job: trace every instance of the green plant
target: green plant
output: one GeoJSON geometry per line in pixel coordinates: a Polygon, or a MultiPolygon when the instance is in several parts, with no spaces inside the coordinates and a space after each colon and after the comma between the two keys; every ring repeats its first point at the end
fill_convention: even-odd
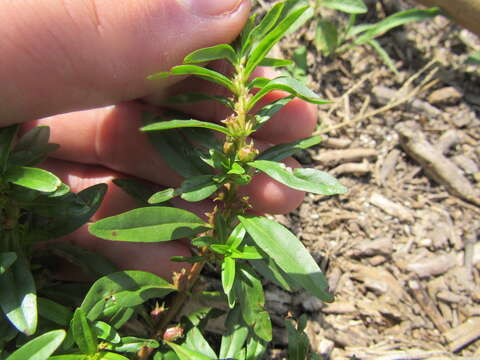
{"type": "MultiPolygon", "coordinates": [[[[171,282],[149,273],[140,271],[116,271],[113,266],[99,256],[71,246],[56,246],[55,253],[73,260],[98,278],[85,295],[81,284],[58,284],[36,271],[46,265],[45,258],[32,251],[34,243],[65,235],[85,223],[96,210],[105,192],[105,186],[98,185],[75,195],[55,175],[31,166],[40,162],[53,147],[48,141],[48,128],[35,128],[12,147],[18,126],[3,129],[0,134],[2,248],[0,254],[0,307],[13,327],[2,321],[0,331],[0,359],[25,359],[25,353],[35,360],[124,359],[262,359],[272,336],[272,325],[267,311],[261,276],[289,291],[301,288],[324,301],[333,301],[323,272],[299,240],[287,229],[269,218],[251,214],[248,199],[238,196],[239,187],[248,184],[256,173],[261,172],[294,189],[325,195],[343,194],[346,188],[328,174],[314,169],[290,169],[280,162],[300,150],[318,144],[321,138],[313,137],[275,146],[260,153],[249,137],[294,97],[316,104],[328,103],[297,80],[284,76],[271,79],[251,76],[257,66],[286,66],[291,62],[266,57],[273,45],[308,19],[311,9],[304,1],[289,1],[277,3],[259,22],[253,16],[234,45],[223,44],[195,51],[185,57],[183,65],[173,67],[169,72],[152,75],[151,79],[179,75],[195,75],[230,90],[230,97],[186,94],[172,98],[171,102],[218,101],[232,110],[232,115],[217,124],[182,118],[166,120],[149,113],[141,130],[147,133],[170,165],[186,178],[181,186],[146,195],[147,189],[132,180],[117,180],[117,184],[136,197],[147,206],[98,221],[90,226],[90,232],[101,238],[114,241],[159,242],[185,238],[190,240],[194,256],[173,258],[192,265],[176,275],[171,282]],[[164,205],[175,196],[194,203],[214,196],[216,205],[206,220],[190,212],[164,205]],[[218,270],[223,288],[205,292],[196,282],[206,264],[218,270]],[[217,344],[207,342],[205,335],[209,320],[224,313],[226,331],[217,344]],[[189,298],[206,298],[219,306],[198,310],[177,318],[189,298]],[[234,74],[228,77],[202,65],[213,60],[229,61],[234,74]],[[283,90],[288,95],[254,112],[254,108],[264,96],[274,90],[283,90]],[[126,335],[121,327],[134,320],[139,331],[126,335]],[[27,343],[27,335],[42,334],[27,343]],[[37,327],[38,314],[42,319],[42,325],[37,327]]],[[[301,317],[296,327],[290,319],[286,324],[289,336],[289,359],[318,359],[311,351],[304,331],[306,319],[301,317]]]]}
{"type": "Polygon", "coordinates": [[[420,21],[431,18],[441,13],[438,8],[433,8],[424,10],[418,9],[411,9],[395,13],[376,23],[372,24],[362,24],[356,25],[357,17],[359,15],[367,13],[368,9],[363,0],[315,0],[315,12],[316,16],[314,17],[316,33],[314,42],[317,49],[327,56],[348,51],[354,47],[365,44],[371,46],[378,54],[382,60],[393,72],[397,73],[397,70],[392,59],[376,39],[378,37],[392,29],[413,22],[420,21]],[[322,18],[321,13],[322,8],[328,8],[348,14],[350,19],[345,27],[341,27],[335,22],[331,20],[322,18]]]}

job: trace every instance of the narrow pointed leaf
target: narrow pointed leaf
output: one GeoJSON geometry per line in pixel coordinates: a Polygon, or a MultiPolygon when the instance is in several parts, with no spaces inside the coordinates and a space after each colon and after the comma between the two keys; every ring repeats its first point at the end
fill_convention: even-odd
{"type": "Polygon", "coordinates": [[[363,0],[322,0],[321,5],[332,9],[344,12],[350,14],[360,14],[367,13],[368,9],[363,0]]]}
{"type": "Polygon", "coordinates": [[[191,202],[195,202],[203,200],[207,198],[213,194],[218,190],[221,185],[213,180],[213,175],[200,175],[198,176],[191,177],[182,182],[181,187],[181,198],[187,201],[191,202]]]}
{"type": "Polygon", "coordinates": [[[291,278],[312,294],[320,299],[324,301],[333,301],[333,296],[328,291],[328,284],[321,270],[308,251],[300,241],[287,229],[276,222],[263,217],[238,217],[256,244],[271,257],[272,257],[280,268],[291,278]]]}
{"type": "Polygon", "coordinates": [[[315,45],[325,56],[329,56],[334,54],[339,44],[337,43],[339,42],[338,33],[336,25],[332,22],[327,20],[320,19],[317,23],[315,38],[315,45]]]}
{"type": "Polygon", "coordinates": [[[2,128],[0,130],[0,175],[6,170],[6,168],[11,150],[12,145],[19,128],[19,125],[15,124],[17,125],[12,125],[8,127],[2,128]]]}
{"type": "Polygon", "coordinates": [[[246,360],[255,360],[262,359],[264,354],[266,351],[267,347],[267,343],[259,338],[253,336],[248,339],[246,347],[247,347],[246,356],[246,360]]]}
{"type": "Polygon", "coordinates": [[[89,355],[93,355],[97,352],[98,342],[96,335],[93,330],[91,325],[84,312],[81,308],[77,308],[75,312],[73,317],[71,326],[73,334],[74,339],[76,343],[82,352],[89,355]]]}
{"type": "Polygon", "coordinates": [[[225,325],[227,329],[225,334],[222,336],[220,352],[219,357],[223,359],[228,358],[234,358],[235,356],[243,347],[248,335],[248,329],[241,320],[241,315],[240,308],[237,304],[237,306],[229,312],[225,321],[225,325]]]}
{"type": "Polygon", "coordinates": [[[168,241],[192,236],[201,232],[205,231],[208,227],[206,223],[196,215],[186,210],[168,207],[152,206],[153,207],[140,208],[126,212],[122,214],[102,219],[90,225],[89,229],[92,234],[101,238],[109,240],[141,242],[157,242],[168,241]]]}
{"type": "Polygon", "coordinates": [[[271,49],[283,36],[287,32],[291,26],[295,24],[296,20],[300,18],[304,12],[310,8],[308,6],[304,6],[292,12],[274,27],[274,29],[264,36],[262,40],[255,47],[252,51],[248,59],[247,64],[245,70],[246,74],[250,75],[253,71],[264,58],[271,49]]]}
{"type": "Polygon", "coordinates": [[[300,82],[294,79],[289,77],[282,76],[271,80],[252,97],[248,104],[248,108],[250,109],[262,98],[270,92],[274,90],[281,90],[289,93],[299,98],[312,103],[319,104],[327,104],[331,102],[321,98],[306,86],[300,82]]]}
{"type": "Polygon", "coordinates": [[[65,338],[66,334],[64,330],[54,330],[37,337],[23,345],[23,346],[10,355],[6,360],[47,360],[61,344],[65,338]]]}
{"type": "Polygon", "coordinates": [[[173,349],[179,358],[181,360],[211,360],[213,359],[207,356],[206,356],[199,352],[190,349],[184,346],[179,345],[171,342],[165,341],[169,347],[170,346],[173,349]]]}
{"type": "Polygon", "coordinates": [[[266,57],[260,62],[258,66],[271,67],[284,67],[289,66],[294,64],[293,61],[285,59],[268,58],[266,57]]]}
{"type": "Polygon", "coordinates": [[[170,72],[166,72],[153,75],[149,76],[148,79],[166,78],[171,75],[195,75],[200,77],[204,79],[218,84],[232,91],[233,91],[234,87],[231,80],[225,76],[215,71],[202,67],[194,65],[180,65],[174,67],[170,69],[170,72]]]}
{"type": "Polygon", "coordinates": [[[31,335],[35,333],[37,326],[37,300],[35,283],[26,259],[20,256],[9,268],[6,272],[0,275],[0,287],[1,291],[0,302],[0,306],[8,319],[19,331],[27,335],[31,335]]]}
{"type": "Polygon", "coordinates": [[[263,257],[261,253],[259,252],[255,246],[245,246],[241,248],[242,249],[232,251],[232,253],[231,258],[236,259],[244,259],[251,260],[262,259],[263,257]]]}
{"type": "Polygon", "coordinates": [[[247,164],[265,173],[274,179],[285,185],[297,190],[306,191],[318,194],[325,195],[343,194],[348,190],[332,176],[324,172],[315,169],[305,168],[301,168],[293,169],[289,168],[284,164],[266,160],[257,160],[247,164]]]}
{"type": "Polygon", "coordinates": [[[238,224],[232,231],[228,237],[225,243],[225,244],[229,246],[230,248],[235,249],[241,244],[246,234],[246,231],[242,224],[238,224]]]}
{"type": "Polygon", "coordinates": [[[209,344],[200,331],[198,327],[194,327],[187,332],[184,344],[181,345],[188,348],[193,349],[197,352],[212,359],[217,359],[217,355],[210,346],[209,344]]]}
{"type": "Polygon", "coordinates": [[[93,329],[95,333],[98,338],[106,341],[113,344],[118,344],[121,340],[121,338],[119,334],[116,330],[115,328],[104,322],[100,321],[96,321],[93,325],[93,329]]]}
{"type": "Polygon", "coordinates": [[[121,271],[103,277],[97,280],[91,287],[81,305],[87,316],[90,321],[94,321],[101,316],[108,316],[121,309],[126,308],[130,308],[140,304],[153,297],[162,298],[176,289],[165,280],[151,273],[140,271],[121,271]]]}
{"type": "Polygon", "coordinates": [[[284,144],[280,144],[272,147],[259,154],[256,160],[260,160],[279,161],[283,160],[288,157],[289,157],[302,150],[307,149],[320,143],[323,139],[319,136],[315,136],[306,138],[289,143],[284,144]]]}
{"type": "Polygon", "coordinates": [[[359,45],[365,43],[374,38],[381,35],[386,32],[394,28],[411,22],[415,22],[420,21],[434,17],[442,13],[439,8],[432,8],[424,10],[416,9],[412,9],[396,13],[386,18],[370,28],[360,36],[354,40],[353,45],[359,45]]]}
{"type": "Polygon", "coordinates": [[[65,306],[55,302],[50,299],[40,297],[37,299],[38,303],[38,309],[39,315],[43,318],[47,319],[61,326],[66,327],[69,325],[71,318],[72,320],[73,313],[69,308],[65,306]]]}
{"type": "Polygon", "coordinates": [[[62,185],[61,180],[53,174],[43,169],[19,166],[11,167],[5,172],[4,180],[23,187],[43,192],[52,192],[62,185]]]}
{"type": "Polygon", "coordinates": [[[393,73],[398,74],[400,74],[399,73],[395,65],[393,60],[386,51],[380,44],[379,42],[373,39],[372,39],[367,42],[377,53],[380,57],[384,63],[393,73]]]}
{"type": "Polygon", "coordinates": [[[141,338],[131,336],[127,337],[123,337],[120,343],[113,346],[112,347],[114,351],[120,352],[135,353],[139,352],[143,348],[149,348],[154,349],[160,346],[157,341],[153,339],[141,338]]]}
{"type": "Polygon", "coordinates": [[[232,65],[236,65],[236,54],[234,49],[230,45],[226,44],[220,44],[214,46],[200,49],[193,52],[186,56],[183,61],[185,64],[200,63],[223,59],[228,60],[232,65]]]}
{"type": "Polygon", "coordinates": [[[234,297],[231,293],[233,286],[235,278],[235,262],[232,258],[227,256],[222,263],[221,272],[221,276],[222,284],[224,291],[228,298],[230,307],[233,307],[234,303],[234,297]]]}
{"type": "Polygon", "coordinates": [[[286,96],[275,101],[265,106],[261,109],[255,114],[256,123],[253,129],[257,130],[265,123],[269,120],[279,111],[292,100],[295,96],[286,96]]]}
{"type": "Polygon", "coordinates": [[[288,337],[288,360],[302,360],[307,359],[307,355],[309,350],[310,345],[308,337],[300,326],[295,327],[291,320],[286,320],[285,325],[287,329],[288,337]]]}
{"type": "Polygon", "coordinates": [[[4,274],[16,260],[18,255],[14,252],[3,252],[1,253],[0,254],[0,275],[4,274]]]}
{"type": "Polygon", "coordinates": [[[261,339],[269,343],[272,339],[272,325],[270,317],[267,311],[261,311],[257,313],[257,318],[253,327],[253,330],[256,335],[261,339]]]}
{"type": "Polygon", "coordinates": [[[146,205],[148,200],[152,195],[153,191],[151,189],[151,185],[144,181],[138,179],[128,178],[118,178],[113,180],[113,183],[139,202],[142,205],[146,205]]]}
{"type": "Polygon", "coordinates": [[[158,122],[144,126],[139,130],[144,131],[158,131],[174,129],[179,128],[186,128],[190,127],[205,128],[219,132],[229,135],[230,134],[227,128],[223,126],[209,122],[205,122],[191,119],[193,120],[178,120],[164,121],[158,122]]]}
{"type": "Polygon", "coordinates": [[[155,193],[149,198],[148,199],[148,203],[151,204],[157,204],[162,203],[168,201],[177,196],[181,193],[180,192],[173,188],[169,188],[155,193]]]}

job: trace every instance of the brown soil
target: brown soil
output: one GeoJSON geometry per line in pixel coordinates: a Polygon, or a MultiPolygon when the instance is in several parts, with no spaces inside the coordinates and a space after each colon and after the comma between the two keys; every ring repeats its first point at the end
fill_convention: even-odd
{"type": "MultiPolygon", "coordinates": [[[[310,194],[296,212],[277,218],[299,236],[325,269],[336,300],[331,304],[324,304],[306,294],[288,294],[272,285],[267,285],[267,295],[276,328],[272,359],[285,359],[286,334],[282,320],[290,310],[296,315],[306,313],[310,319],[307,328],[313,349],[327,359],[425,359],[480,358],[480,305],[480,146],[480,69],[463,64],[468,54],[480,48],[480,40],[441,16],[433,20],[410,25],[390,32],[379,40],[396,64],[400,74],[393,74],[370,47],[360,46],[333,58],[323,58],[312,43],[313,27],[303,29],[285,40],[278,49],[288,56],[300,45],[308,46],[308,80],[315,90],[335,103],[321,108],[318,131],[326,136],[322,146],[301,154],[299,158],[304,164],[333,173],[350,189],[344,196],[326,198],[310,194]],[[377,110],[410,93],[409,100],[388,110],[377,110]],[[427,154],[418,155],[412,147],[421,142],[427,144],[427,154]],[[434,63],[409,84],[408,80],[434,58],[434,63]],[[425,79],[430,87],[423,91],[413,92],[425,79]],[[399,136],[410,129],[414,129],[410,139],[399,136]],[[338,129],[330,129],[345,122],[349,123],[338,129]]],[[[415,5],[406,1],[370,1],[370,12],[358,22],[375,22],[394,12],[415,5]]],[[[257,12],[269,7],[270,1],[258,1],[257,12]]]]}

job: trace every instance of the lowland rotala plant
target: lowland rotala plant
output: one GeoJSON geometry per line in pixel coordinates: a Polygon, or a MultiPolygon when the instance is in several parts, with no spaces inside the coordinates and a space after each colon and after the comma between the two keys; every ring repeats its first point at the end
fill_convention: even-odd
{"type": "MultiPolygon", "coordinates": [[[[193,74],[228,89],[231,95],[227,97],[198,94],[185,94],[172,98],[171,102],[218,101],[231,109],[231,114],[220,124],[180,118],[165,121],[150,113],[141,131],[147,132],[168,163],[185,178],[181,186],[140,197],[146,206],[98,221],[90,226],[90,232],[100,238],[117,241],[158,242],[189,239],[194,256],[172,259],[191,264],[170,281],[143,271],[116,271],[111,264],[97,255],[70,246],[57,244],[49,250],[33,250],[33,243],[65,235],[84,224],[97,209],[105,191],[105,185],[98,185],[74,195],[54,174],[34,167],[55,147],[48,143],[48,128],[37,128],[26,134],[13,147],[17,126],[6,128],[0,132],[1,202],[0,303],[4,319],[0,326],[0,359],[18,360],[135,359],[201,360],[222,359],[264,359],[268,345],[272,338],[272,324],[265,306],[262,277],[289,291],[303,289],[324,301],[333,301],[326,280],[320,268],[302,244],[289,230],[267,217],[250,214],[249,199],[239,196],[238,187],[248,184],[256,173],[261,172],[294,189],[325,195],[345,193],[345,187],[326,173],[313,169],[290,169],[280,162],[300,150],[318,144],[321,139],[316,137],[274,146],[260,153],[249,137],[294,97],[317,104],[327,103],[299,82],[286,76],[268,79],[251,75],[257,66],[287,66],[289,61],[266,57],[270,50],[286,33],[297,28],[311,15],[311,8],[301,0],[277,3],[259,22],[253,16],[233,45],[223,44],[195,51],[184,58],[184,63],[151,78],[193,74]],[[98,278],[83,297],[84,285],[56,282],[48,274],[48,253],[53,252],[73,261],[98,278]],[[212,197],[216,205],[205,220],[191,212],[168,206],[168,201],[175,196],[194,203],[212,197]],[[207,265],[221,273],[222,290],[208,291],[196,284],[202,269],[207,265]],[[202,298],[219,307],[206,308],[179,316],[189,298],[202,298]],[[205,336],[209,320],[223,314],[225,318],[224,336],[205,336]],[[234,73],[228,77],[202,65],[214,60],[225,60],[231,64],[234,73]],[[254,106],[272,90],[281,90],[290,94],[253,112],[254,106]]],[[[288,358],[292,360],[319,359],[310,349],[304,330],[307,318],[301,317],[295,326],[291,319],[285,320],[289,336],[288,358]]],[[[118,180],[117,184],[133,194],[145,194],[146,190],[130,180],[118,180]]]]}

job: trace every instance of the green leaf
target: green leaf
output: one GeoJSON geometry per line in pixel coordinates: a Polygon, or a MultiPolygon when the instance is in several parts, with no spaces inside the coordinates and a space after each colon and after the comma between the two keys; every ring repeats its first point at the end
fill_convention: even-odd
{"type": "Polygon", "coordinates": [[[0,174],[2,174],[6,169],[12,145],[18,131],[20,125],[16,124],[0,129],[0,174]]]}
{"type": "Polygon", "coordinates": [[[256,160],[247,164],[265,173],[274,179],[285,185],[297,190],[306,191],[318,194],[325,195],[343,194],[348,190],[334,178],[325,172],[309,168],[299,168],[293,169],[289,168],[284,164],[266,160],[256,160]]]}
{"type": "Polygon", "coordinates": [[[259,252],[255,246],[245,246],[240,249],[240,251],[236,250],[233,250],[232,253],[231,258],[236,259],[246,259],[250,260],[261,259],[263,258],[262,254],[259,252]]]}
{"type": "Polygon", "coordinates": [[[133,307],[141,304],[147,300],[156,297],[161,298],[175,290],[173,286],[165,280],[153,274],[141,271],[121,271],[103,277],[97,280],[91,287],[82,303],[81,307],[85,312],[89,320],[93,321],[97,319],[101,316],[109,316],[121,309],[128,307],[133,307]]]}
{"type": "Polygon", "coordinates": [[[256,43],[259,39],[261,40],[273,27],[277,22],[281,14],[284,7],[284,2],[278,2],[267,12],[258,25],[254,26],[251,30],[243,43],[241,52],[243,56],[250,51],[252,44],[256,43]]]}
{"type": "Polygon", "coordinates": [[[168,201],[177,196],[181,193],[181,192],[173,188],[168,188],[166,189],[155,193],[149,198],[148,199],[148,203],[151,204],[157,204],[162,203],[168,201]]]}
{"type": "Polygon", "coordinates": [[[398,75],[399,73],[394,63],[394,62],[385,50],[380,44],[379,42],[373,39],[372,39],[367,42],[377,53],[380,57],[381,59],[388,68],[394,73],[398,75]]]}
{"type": "Polygon", "coordinates": [[[256,335],[261,339],[269,343],[272,339],[272,325],[270,317],[267,311],[261,311],[257,313],[257,318],[253,327],[253,330],[256,335]]]}
{"type": "Polygon", "coordinates": [[[98,345],[98,341],[96,335],[93,330],[87,318],[85,312],[81,308],[77,308],[74,314],[71,324],[73,335],[75,342],[83,353],[91,355],[97,352],[98,345]]]}
{"type": "Polygon", "coordinates": [[[43,169],[19,166],[15,166],[9,168],[4,175],[4,181],[10,182],[20,186],[43,192],[52,192],[62,185],[61,180],[53,174],[43,169]]]}
{"type": "Polygon", "coordinates": [[[228,237],[225,243],[225,244],[229,246],[229,248],[235,249],[239,247],[242,242],[246,234],[246,231],[242,224],[238,224],[232,231],[228,237]]]}
{"type": "Polygon", "coordinates": [[[181,360],[212,360],[212,358],[206,356],[199,352],[195,351],[192,350],[184,346],[179,345],[171,342],[165,341],[169,347],[170,346],[173,349],[179,358],[181,360]]]}
{"type": "Polygon", "coordinates": [[[192,120],[178,120],[162,121],[150,124],[139,129],[142,131],[158,131],[169,130],[179,128],[186,128],[190,127],[205,128],[226,134],[226,135],[230,135],[230,134],[227,128],[223,126],[209,122],[205,122],[191,119],[192,120]]]}
{"type": "Polygon", "coordinates": [[[195,75],[200,77],[204,79],[218,84],[228,89],[233,92],[234,88],[233,84],[231,80],[225,76],[215,71],[202,67],[194,65],[179,65],[171,68],[169,72],[164,72],[148,76],[148,79],[151,80],[162,78],[166,78],[172,75],[195,75]]]}
{"type": "Polygon", "coordinates": [[[241,316],[240,307],[237,305],[229,312],[225,320],[226,332],[222,337],[219,357],[223,359],[226,358],[233,358],[243,347],[248,335],[248,328],[243,324],[241,316]]]}
{"type": "Polygon", "coordinates": [[[243,319],[246,324],[250,326],[258,337],[267,342],[271,341],[272,335],[271,330],[271,326],[266,323],[271,321],[264,316],[266,315],[259,315],[264,311],[265,299],[262,284],[251,269],[242,264],[237,264],[238,268],[237,273],[238,275],[235,281],[238,285],[234,286],[236,293],[238,303],[239,302],[243,319]]]}
{"type": "Polygon", "coordinates": [[[184,344],[181,346],[189,348],[198,352],[205,356],[209,357],[211,359],[218,359],[216,354],[205,339],[198,327],[193,327],[187,332],[184,344]]]}
{"type": "Polygon", "coordinates": [[[65,259],[71,263],[76,265],[82,269],[84,273],[96,278],[110,274],[110,273],[118,271],[118,268],[109,260],[97,252],[92,251],[79,247],[67,242],[57,242],[48,248],[55,254],[65,259]]]}
{"type": "Polygon", "coordinates": [[[64,339],[66,335],[65,330],[54,330],[37,337],[23,345],[20,349],[17,350],[8,357],[7,360],[45,360],[49,359],[50,355],[60,346],[64,339]]]}
{"type": "Polygon", "coordinates": [[[265,123],[269,120],[279,111],[292,100],[295,96],[286,96],[275,101],[263,107],[255,115],[256,123],[253,129],[257,130],[265,123]]]}
{"type": "Polygon", "coordinates": [[[61,326],[65,327],[69,325],[71,318],[72,320],[73,313],[69,308],[65,306],[53,301],[53,300],[41,297],[38,297],[38,312],[41,317],[49,320],[61,326]]]}
{"type": "Polygon", "coordinates": [[[144,181],[138,179],[128,178],[118,178],[113,180],[113,183],[139,202],[142,205],[146,205],[148,200],[152,195],[153,192],[151,188],[151,185],[144,181]]]}
{"type": "Polygon", "coordinates": [[[280,269],[273,259],[269,256],[265,254],[261,260],[251,260],[250,263],[256,271],[262,275],[263,277],[276,284],[287,291],[296,291],[300,289],[297,283],[292,280],[284,271],[280,269]]]}
{"type": "Polygon", "coordinates": [[[9,164],[20,166],[34,166],[39,164],[47,157],[48,153],[59,148],[59,145],[50,143],[48,142],[50,135],[50,130],[48,126],[38,126],[33,128],[23,135],[16,144],[10,156],[9,164]]]}
{"type": "Polygon", "coordinates": [[[303,13],[309,9],[309,6],[303,6],[287,15],[287,16],[274,27],[272,31],[265,35],[261,41],[253,48],[249,57],[246,65],[245,70],[246,75],[250,75],[253,71],[261,62],[272,48],[283,36],[297,20],[301,17],[303,13]]]}
{"type": "MultiPolygon", "coordinates": [[[[186,128],[182,130],[179,129],[159,132],[149,132],[147,133],[152,144],[162,155],[162,157],[172,169],[185,178],[196,175],[208,174],[212,173],[211,169],[199,159],[191,143],[184,138],[183,134],[187,134],[194,130],[207,130],[202,128],[186,128]]],[[[144,123],[149,124],[160,119],[157,114],[146,113],[144,116],[144,123]]]]}
{"type": "Polygon", "coordinates": [[[0,276],[5,273],[16,260],[18,255],[14,252],[1,252],[0,255],[0,276]]]}
{"type": "Polygon", "coordinates": [[[44,230],[50,235],[49,238],[57,238],[69,234],[83,225],[87,223],[100,206],[103,199],[107,191],[107,184],[96,184],[81,191],[76,195],[77,199],[83,203],[87,207],[87,211],[83,211],[81,215],[74,216],[64,213],[64,216],[55,218],[55,221],[51,222],[44,230]]]}
{"type": "Polygon", "coordinates": [[[255,360],[262,359],[267,347],[267,343],[259,338],[253,336],[248,339],[246,347],[247,347],[246,356],[246,360],[255,360]]]}
{"type": "Polygon", "coordinates": [[[262,98],[270,92],[274,90],[281,90],[289,93],[299,98],[311,103],[320,104],[326,104],[330,103],[330,101],[322,99],[316,94],[311,90],[300,82],[294,79],[289,77],[282,76],[271,80],[252,97],[247,106],[248,109],[250,109],[262,98]]]}
{"type": "Polygon", "coordinates": [[[235,303],[235,297],[232,291],[233,286],[235,278],[235,260],[228,256],[224,258],[221,267],[221,276],[222,284],[224,292],[227,296],[229,305],[232,309],[235,303]]]}
{"type": "Polygon", "coordinates": [[[368,9],[363,0],[322,0],[321,5],[332,9],[344,12],[350,14],[360,14],[367,13],[368,9]]]}
{"type": "Polygon", "coordinates": [[[168,207],[151,206],[153,207],[140,208],[126,212],[122,214],[102,219],[90,225],[89,229],[92,234],[101,238],[109,240],[140,242],[161,242],[190,237],[208,229],[208,225],[196,215],[186,210],[168,207]]]}
{"type": "Polygon", "coordinates": [[[234,66],[237,62],[237,56],[234,49],[230,45],[224,44],[220,44],[210,47],[204,48],[194,51],[186,56],[183,61],[185,64],[200,63],[209,62],[215,60],[225,59],[229,61],[234,66]]]}
{"type": "Polygon", "coordinates": [[[243,217],[239,216],[239,219],[253,239],[256,244],[271,257],[272,257],[280,268],[291,278],[312,294],[322,300],[327,302],[333,300],[333,296],[328,293],[328,284],[321,270],[308,251],[298,239],[287,229],[276,222],[263,217],[243,217]]]}
{"type": "Polygon", "coordinates": [[[309,340],[307,336],[304,332],[304,328],[300,322],[306,323],[306,318],[303,314],[302,317],[297,327],[294,326],[293,321],[287,319],[285,322],[285,325],[287,329],[288,337],[288,360],[303,360],[307,359],[307,356],[310,346],[309,340]]]}
{"type": "Polygon", "coordinates": [[[432,8],[424,10],[416,9],[412,9],[396,13],[388,17],[371,27],[365,32],[360,36],[353,41],[353,45],[359,45],[365,43],[374,38],[381,35],[386,32],[393,28],[412,22],[420,21],[434,17],[442,13],[439,8],[432,8]]]}
{"type": "Polygon", "coordinates": [[[260,160],[279,161],[283,160],[289,157],[302,150],[309,148],[318,144],[323,140],[320,136],[314,136],[294,141],[294,142],[276,145],[260,153],[256,160],[256,161],[260,160]]]}
{"type": "Polygon", "coordinates": [[[293,61],[285,59],[281,59],[271,58],[266,57],[260,62],[258,66],[269,67],[284,67],[289,66],[294,64],[293,61]]]}
{"type": "Polygon", "coordinates": [[[166,100],[168,104],[185,104],[206,101],[215,101],[220,103],[226,106],[231,109],[233,109],[234,105],[232,101],[226,97],[220,96],[209,95],[200,93],[189,93],[185,94],[182,94],[170,97],[166,100]]]}
{"type": "Polygon", "coordinates": [[[136,353],[145,347],[153,349],[157,348],[161,345],[157,341],[153,339],[149,339],[133,337],[123,337],[120,343],[116,344],[112,347],[115,351],[119,352],[136,353]]]}
{"type": "Polygon", "coordinates": [[[339,43],[338,33],[336,25],[332,21],[320,19],[317,21],[317,25],[315,37],[315,45],[325,56],[329,56],[335,53],[339,43]]]}
{"type": "Polygon", "coordinates": [[[480,65],[480,51],[473,52],[475,53],[470,54],[466,61],[466,64],[473,65],[480,65]]]}
{"type": "Polygon", "coordinates": [[[181,187],[181,198],[187,201],[191,202],[195,202],[203,200],[207,198],[213,194],[218,190],[221,185],[213,180],[214,176],[212,175],[200,175],[188,178],[182,182],[181,187]]]}
{"type": "MultiPolygon", "coordinates": [[[[119,354],[111,352],[102,352],[99,356],[98,360],[129,360],[129,358],[119,354]]],[[[95,360],[97,360],[96,358],[95,360]]]]}
{"type": "Polygon", "coordinates": [[[8,319],[19,331],[27,335],[31,335],[35,333],[37,326],[37,302],[35,282],[26,259],[19,256],[15,262],[11,265],[7,271],[0,276],[0,288],[2,292],[0,299],[0,306],[8,319]]]}

